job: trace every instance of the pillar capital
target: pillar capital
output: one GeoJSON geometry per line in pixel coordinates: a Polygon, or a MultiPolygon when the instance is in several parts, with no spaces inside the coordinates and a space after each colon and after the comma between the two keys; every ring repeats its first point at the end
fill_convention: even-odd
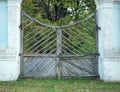
{"type": "Polygon", "coordinates": [[[120,0],[95,0],[96,5],[100,4],[107,3],[119,2],[120,0]]]}
{"type": "Polygon", "coordinates": [[[21,0],[6,0],[9,1],[13,1],[21,3],[23,1],[21,0]]]}
{"type": "Polygon", "coordinates": [[[102,9],[105,8],[113,8],[113,3],[116,3],[114,2],[119,3],[120,3],[120,0],[95,0],[95,3],[97,7],[97,9],[102,8],[102,9]]]}
{"type": "Polygon", "coordinates": [[[8,2],[8,7],[11,6],[16,7],[16,5],[19,9],[22,2],[22,0],[7,0],[8,2]]]}

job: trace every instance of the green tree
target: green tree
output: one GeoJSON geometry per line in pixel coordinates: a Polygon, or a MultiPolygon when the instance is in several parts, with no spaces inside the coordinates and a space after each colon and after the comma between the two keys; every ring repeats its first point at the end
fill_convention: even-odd
{"type": "Polygon", "coordinates": [[[61,20],[65,20],[66,22],[67,23],[71,21],[71,20],[74,21],[79,20],[95,10],[95,5],[94,0],[23,0],[22,7],[23,10],[32,16],[38,19],[39,20],[44,21],[42,20],[47,20],[47,22],[49,21],[50,23],[57,22],[57,24],[61,24],[61,20]]]}

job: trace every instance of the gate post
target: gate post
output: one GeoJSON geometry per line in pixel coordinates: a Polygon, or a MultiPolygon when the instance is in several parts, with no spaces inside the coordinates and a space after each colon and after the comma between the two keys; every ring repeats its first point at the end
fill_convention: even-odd
{"type": "Polygon", "coordinates": [[[20,59],[19,55],[20,51],[20,31],[19,27],[20,23],[20,7],[22,0],[0,0],[0,9],[3,5],[2,9],[3,7],[2,11],[0,10],[0,17],[4,17],[3,18],[2,22],[0,19],[0,37],[2,32],[3,33],[5,34],[2,34],[2,39],[0,41],[0,81],[9,81],[16,80],[18,78],[20,71],[20,59]],[[1,16],[2,13],[3,16],[1,16]],[[2,27],[1,25],[2,23],[2,27]]]}
{"type": "Polygon", "coordinates": [[[100,52],[99,61],[99,71],[100,79],[106,81],[115,81],[120,82],[120,71],[119,73],[120,67],[120,20],[119,15],[120,17],[120,0],[95,0],[97,8],[97,13],[98,25],[101,29],[99,31],[99,54],[100,52]]]}
{"type": "Polygon", "coordinates": [[[60,57],[62,50],[61,52],[62,48],[62,29],[61,28],[57,28],[57,59],[56,57],[57,65],[57,73],[58,79],[61,79],[61,75],[60,62],[60,57]]]}

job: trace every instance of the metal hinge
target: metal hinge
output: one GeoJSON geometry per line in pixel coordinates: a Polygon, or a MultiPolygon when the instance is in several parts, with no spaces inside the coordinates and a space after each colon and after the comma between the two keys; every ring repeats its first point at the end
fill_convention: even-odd
{"type": "Polygon", "coordinates": [[[22,22],[19,26],[20,30],[22,30],[22,22]]]}
{"type": "Polygon", "coordinates": [[[22,53],[19,53],[19,56],[22,56],[22,53]]]}
{"type": "Polygon", "coordinates": [[[96,53],[97,56],[100,56],[100,53],[96,53]]]}
{"type": "Polygon", "coordinates": [[[96,26],[97,30],[101,30],[101,26],[100,28],[97,24],[96,26]]]}

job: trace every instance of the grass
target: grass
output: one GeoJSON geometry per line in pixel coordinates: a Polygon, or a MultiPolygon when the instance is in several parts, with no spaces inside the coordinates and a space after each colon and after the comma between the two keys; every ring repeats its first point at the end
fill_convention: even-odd
{"type": "Polygon", "coordinates": [[[120,92],[120,83],[105,82],[97,80],[98,79],[84,78],[80,78],[78,79],[64,79],[60,80],[56,79],[20,79],[16,81],[8,82],[0,82],[0,92],[120,92]]]}

